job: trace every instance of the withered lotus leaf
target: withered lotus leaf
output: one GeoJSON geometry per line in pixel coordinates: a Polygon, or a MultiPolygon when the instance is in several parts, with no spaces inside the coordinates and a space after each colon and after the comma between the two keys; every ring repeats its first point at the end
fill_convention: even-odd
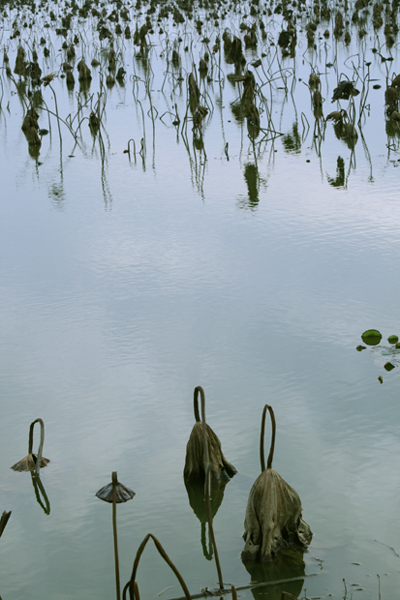
{"type": "MultiPolygon", "coordinates": [[[[202,405],[202,416],[205,421],[205,395],[202,386],[197,386],[194,391],[194,410],[196,421],[187,444],[185,465],[184,470],[184,477],[189,480],[204,477],[206,470],[206,461],[204,449],[203,432],[203,424],[200,418],[198,406],[198,395],[200,392],[202,405]]],[[[218,437],[209,426],[205,424],[211,478],[220,479],[221,477],[227,479],[234,476],[237,471],[233,465],[227,461],[222,452],[221,443],[218,437]]]]}
{"type": "Polygon", "coordinates": [[[38,474],[40,469],[48,465],[50,460],[42,456],[44,441],[44,423],[42,419],[39,418],[32,422],[30,426],[28,448],[28,455],[24,458],[12,466],[11,469],[21,472],[26,471],[34,471],[38,474]],[[33,454],[33,434],[35,423],[40,423],[40,440],[38,454],[33,454]]]}
{"type": "Polygon", "coordinates": [[[242,554],[243,561],[252,560],[269,561],[282,548],[286,548],[294,544],[305,546],[310,543],[312,536],[311,530],[307,523],[302,519],[302,508],[300,498],[296,492],[272,467],[272,463],[275,439],[275,418],[271,406],[265,405],[262,417],[260,452],[262,472],[253,485],[248,500],[244,525],[245,529],[244,534],[245,545],[242,554]],[[265,426],[265,414],[269,409],[272,425],[272,433],[271,446],[266,469],[265,468],[263,442],[265,426]]]}
{"type": "Polygon", "coordinates": [[[109,503],[113,503],[114,495],[114,488],[115,492],[116,503],[122,503],[127,501],[131,499],[135,496],[135,492],[129,488],[120,483],[117,479],[117,475],[113,474],[111,483],[108,484],[100,489],[96,494],[97,497],[109,503]]]}

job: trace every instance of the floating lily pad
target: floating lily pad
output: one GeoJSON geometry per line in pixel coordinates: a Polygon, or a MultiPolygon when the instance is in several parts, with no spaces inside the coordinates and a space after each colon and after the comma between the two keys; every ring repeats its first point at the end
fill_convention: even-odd
{"type": "Polygon", "coordinates": [[[388,337],[388,342],[391,344],[397,344],[397,343],[399,340],[398,336],[396,335],[392,335],[388,337]]]}
{"type": "Polygon", "coordinates": [[[383,377],[381,376],[379,376],[378,379],[381,384],[383,383],[383,377]]]}
{"type": "Polygon", "coordinates": [[[361,337],[364,343],[368,345],[375,345],[379,344],[382,338],[382,334],[379,331],[372,329],[364,332],[361,337]]]}
{"type": "Polygon", "coordinates": [[[394,369],[395,367],[396,366],[391,363],[392,362],[387,362],[384,366],[385,370],[389,372],[390,371],[394,369]]]}
{"type": "Polygon", "coordinates": [[[367,348],[365,347],[367,346],[360,345],[359,344],[356,348],[357,351],[361,351],[367,348]]]}

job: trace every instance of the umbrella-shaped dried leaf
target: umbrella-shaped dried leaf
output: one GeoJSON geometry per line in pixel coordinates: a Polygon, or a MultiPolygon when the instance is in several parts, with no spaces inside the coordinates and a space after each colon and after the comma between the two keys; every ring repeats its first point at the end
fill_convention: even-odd
{"type": "Polygon", "coordinates": [[[262,472],[253,485],[249,497],[246,511],[244,539],[245,545],[242,555],[243,561],[251,559],[255,560],[268,561],[282,548],[286,548],[293,544],[308,545],[312,537],[311,529],[302,518],[302,508],[300,498],[294,489],[284,481],[280,475],[272,468],[272,463],[275,439],[275,420],[272,408],[267,405],[263,409],[260,446],[260,452],[262,472]],[[269,409],[272,425],[272,433],[271,446],[266,469],[264,460],[263,443],[265,424],[265,414],[269,409]]]}
{"type": "Polygon", "coordinates": [[[39,418],[30,424],[28,451],[28,456],[27,456],[15,464],[10,468],[16,471],[34,471],[39,472],[40,468],[47,466],[50,460],[42,456],[44,441],[44,425],[43,420],[39,418]],[[40,423],[41,433],[39,447],[37,455],[32,453],[33,445],[33,432],[35,423],[40,423]]]}
{"type": "MultiPolygon", "coordinates": [[[[125,502],[131,499],[135,496],[135,492],[129,488],[117,481],[116,484],[116,502],[121,503],[125,502]]],[[[100,489],[96,494],[97,497],[107,502],[112,503],[113,501],[113,482],[111,482],[100,489]]]]}
{"type": "MultiPolygon", "coordinates": [[[[194,391],[194,410],[196,421],[187,444],[186,453],[186,458],[184,470],[184,477],[187,479],[195,479],[204,476],[207,469],[203,437],[203,424],[200,418],[198,406],[198,394],[200,393],[201,397],[203,418],[205,413],[205,397],[203,387],[197,386],[194,391]]],[[[211,478],[219,479],[220,477],[227,478],[233,477],[237,471],[233,465],[227,461],[222,452],[221,443],[218,437],[209,426],[205,424],[208,453],[210,468],[211,478]]]]}

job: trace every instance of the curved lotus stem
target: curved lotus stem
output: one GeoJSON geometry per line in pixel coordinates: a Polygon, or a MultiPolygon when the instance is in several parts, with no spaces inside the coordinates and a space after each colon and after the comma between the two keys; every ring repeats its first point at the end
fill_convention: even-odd
{"type": "Polygon", "coordinates": [[[194,413],[196,421],[196,422],[200,422],[201,420],[199,411],[198,400],[198,394],[200,393],[201,397],[201,401],[202,407],[203,410],[203,404],[205,407],[205,395],[204,390],[201,386],[197,386],[194,390],[194,413]]]}
{"type": "Polygon", "coordinates": [[[11,467],[15,471],[20,471],[18,472],[29,471],[34,472],[35,476],[39,476],[40,468],[46,466],[50,461],[42,456],[44,440],[44,424],[42,419],[37,419],[31,423],[29,433],[29,441],[28,456],[18,462],[11,467]],[[32,450],[33,448],[33,432],[35,423],[40,423],[41,429],[40,442],[39,444],[38,455],[33,454],[32,450]]]}
{"type": "Polygon", "coordinates": [[[265,426],[265,419],[267,410],[269,411],[271,420],[272,430],[271,442],[269,455],[267,461],[267,467],[268,469],[272,467],[272,463],[274,451],[275,440],[276,424],[274,414],[272,407],[266,404],[263,409],[261,425],[260,444],[260,453],[261,471],[262,473],[265,469],[264,444],[265,426]]]}
{"type": "Polygon", "coordinates": [[[192,600],[190,593],[184,580],[180,573],[169,557],[158,539],[152,534],[148,533],[143,540],[138,549],[136,555],[134,562],[130,581],[126,584],[123,590],[123,600],[126,600],[126,595],[129,589],[129,595],[131,599],[139,600],[139,592],[136,580],[136,574],[141,556],[149,539],[152,539],[159,553],[173,571],[181,585],[183,591],[187,600],[192,600]]]}
{"type": "Polygon", "coordinates": [[[43,419],[39,418],[34,421],[30,424],[28,454],[33,455],[33,433],[35,424],[38,423],[40,424],[40,441],[37,455],[36,460],[35,475],[39,475],[41,464],[42,456],[44,441],[44,424],[43,419]]]}

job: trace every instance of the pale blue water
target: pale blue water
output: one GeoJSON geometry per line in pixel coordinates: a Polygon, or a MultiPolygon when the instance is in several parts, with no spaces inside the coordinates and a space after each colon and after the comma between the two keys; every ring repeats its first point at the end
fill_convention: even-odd
{"type": "MultiPolygon", "coordinates": [[[[383,112],[384,67],[374,55],[372,68],[383,88],[369,91],[370,108],[363,130],[368,156],[359,137],[353,155],[328,122],[318,157],[312,134],[314,126],[308,89],[298,79],[292,97],[275,88],[272,108],[276,129],[289,134],[297,114],[302,147],[298,153],[285,153],[282,138],[262,144],[255,162],[252,145],[229,110],[237,92],[228,81],[207,85],[214,109],[203,135],[207,158],[193,148],[188,124],[189,155],[180,133],[156,120],[154,141],[151,119],[146,115],[146,160],[122,153],[131,137],[139,150],[143,129],[137,96],[148,109],[143,83],[133,84],[132,41],[125,42],[127,83],[107,91],[103,136],[105,156],[83,120],[81,148],[75,146],[65,127],[61,155],[56,121],[40,147],[39,164],[30,157],[21,127],[23,112],[12,82],[1,74],[4,90],[0,120],[1,217],[1,361],[0,510],[13,510],[0,544],[0,593],[3,600],[109,598],[115,596],[111,508],[94,496],[116,469],[120,481],[137,492],[134,500],[117,508],[122,586],[128,581],[137,547],[148,531],[157,536],[184,577],[192,593],[218,585],[215,565],[203,557],[200,522],[192,511],[182,477],[186,445],[193,424],[192,395],[196,384],[205,388],[208,422],[221,439],[224,453],[240,472],[225,488],[224,499],[213,522],[225,582],[243,586],[252,579],[240,560],[244,516],[249,491],[260,470],[258,450],[261,411],[266,402],[273,406],[278,424],[274,467],[302,498],[303,515],[315,534],[302,572],[312,576],[292,592],[302,596],[344,598],[344,577],[350,597],[377,600],[380,581],[382,599],[395,598],[400,581],[398,506],[400,457],[398,368],[387,374],[381,351],[355,351],[364,330],[377,327],[385,337],[399,333],[400,214],[397,149],[388,151],[383,112]],[[14,473],[9,467],[27,454],[29,423],[40,416],[46,425],[44,455],[52,461],[40,474],[52,509],[47,517],[37,502],[29,473],[14,473]],[[344,158],[348,188],[332,188],[326,177],[335,177],[338,154],[344,158]],[[304,133],[300,113],[306,114],[311,130],[304,133]],[[248,179],[258,169],[258,185],[248,179]],[[223,150],[229,141],[229,162],[223,150]]],[[[151,545],[140,563],[138,582],[143,597],[181,597],[178,583],[151,545]]],[[[169,78],[161,94],[164,64],[158,45],[152,52],[152,101],[160,115],[176,102],[182,120],[186,97],[185,81],[177,99],[169,78]]],[[[66,92],[64,79],[53,80],[61,115],[76,112],[76,97],[66,92]]],[[[329,101],[337,80],[328,74],[322,80],[325,115],[336,106],[329,101]]],[[[55,58],[41,63],[44,74],[58,69],[60,40],[53,42],[55,58]]],[[[297,53],[296,76],[307,81],[311,67],[297,53]]],[[[332,46],[310,59],[322,67],[335,53],[332,46]]],[[[346,52],[338,47],[341,72],[346,57],[360,49],[357,43],[346,52]]],[[[17,42],[8,44],[9,61],[14,65],[17,42]]],[[[98,93],[99,77],[95,71],[90,93],[98,93]]],[[[280,599],[273,589],[253,595],[280,599]]],[[[50,88],[42,92],[54,111],[50,88]]],[[[43,112],[40,127],[49,127],[43,112]]]]}

